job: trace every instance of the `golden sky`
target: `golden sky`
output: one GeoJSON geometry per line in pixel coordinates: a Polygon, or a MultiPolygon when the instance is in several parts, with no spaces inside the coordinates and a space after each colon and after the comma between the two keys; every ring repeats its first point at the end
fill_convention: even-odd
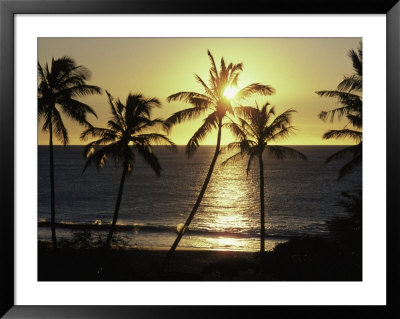
{"type": "MultiPolygon", "coordinates": [[[[342,128],[346,122],[329,123],[321,121],[318,117],[319,112],[338,106],[332,99],[318,97],[314,91],[334,89],[344,76],[352,73],[351,61],[347,54],[348,50],[359,46],[361,38],[39,38],[38,43],[38,61],[42,64],[65,55],[72,57],[79,65],[83,65],[92,71],[92,79],[87,83],[99,86],[124,103],[129,92],[140,92],[146,97],[156,97],[162,102],[162,108],[154,111],[153,117],[166,118],[177,111],[191,106],[181,102],[168,103],[166,99],[169,95],[182,91],[196,91],[202,93],[202,89],[193,76],[196,72],[207,84],[210,65],[206,49],[210,49],[217,63],[223,55],[226,64],[243,62],[244,66],[238,85],[239,88],[255,82],[270,85],[276,89],[276,94],[268,97],[256,96],[243,104],[247,105],[262,104],[267,101],[276,106],[277,115],[290,107],[298,110],[293,119],[293,125],[298,128],[297,133],[278,144],[291,145],[313,145],[352,144],[352,140],[323,140],[322,135],[326,130],[342,128]]],[[[98,115],[98,119],[91,116],[89,120],[94,126],[105,127],[110,116],[110,112],[106,94],[79,99],[93,107],[98,115]]],[[[202,118],[174,126],[170,134],[171,139],[178,145],[185,145],[202,122],[202,118]]],[[[78,137],[84,128],[64,117],[64,122],[69,132],[70,144],[83,144],[78,137]]],[[[48,134],[41,132],[42,123],[38,123],[38,144],[48,144],[48,134]]],[[[216,132],[207,136],[202,145],[216,144],[216,132]]],[[[223,131],[222,143],[226,144],[232,141],[229,131],[223,131]]]]}

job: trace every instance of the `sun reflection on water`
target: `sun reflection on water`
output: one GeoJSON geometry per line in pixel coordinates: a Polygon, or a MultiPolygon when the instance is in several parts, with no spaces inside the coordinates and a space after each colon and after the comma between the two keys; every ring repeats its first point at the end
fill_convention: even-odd
{"type": "Polygon", "coordinates": [[[209,231],[222,232],[227,236],[217,237],[213,237],[210,244],[216,247],[221,247],[233,250],[254,250],[254,243],[250,243],[249,239],[246,240],[240,236],[244,233],[248,233],[258,227],[250,222],[251,220],[248,209],[252,203],[253,193],[252,195],[251,180],[246,178],[245,169],[242,163],[237,163],[231,167],[223,168],[219,167],[210,184],[207,195],[203,203],[203,209],[201,222],[209,231]]]}
{"type": "Polygon", "coordinates": [[[251,248],[249,244],[242,240],[235,238],[221,237],[217,237],[219,238],[213,238],[218,246],[222,248],[219,249],[225,249],[230,250],[234,249],[239,250],[237,249],[244,250],[250,250],[251,248]]]}
{"type": "MultiPolygon", "coordinates": [[[[190,248],[207,249],[222,251],[246,251],[255,252],[259,251],[260,247],[260,243],[259,238],[236,238],[220,236],[218,237],[206,237],[188,236],[187,238],[183,237],[180,249],[190,248]]],[[[267,239],[265,242],[265,250],[269,251],[273,250],[276,245],[280,243],[287,241],[283,239],[267,239]]]]}

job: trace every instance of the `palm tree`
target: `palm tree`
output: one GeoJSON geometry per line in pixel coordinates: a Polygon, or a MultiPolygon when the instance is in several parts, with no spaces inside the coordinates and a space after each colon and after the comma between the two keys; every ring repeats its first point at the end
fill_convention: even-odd
{"type": "Polygon", "coordinates": [[[204,119],[203,123],[189,140],[187,144],[186,151],[187,156],[190,157],[195,153],[201,141],[214,129],[218,130],[215,152],[203,185],[196,201],[184,225],[180,230],[176,239],[170,249],[163,264],[162,269],[164,269],[196,213],[201,202],[214,169],[215,164],[220,153],[221,133],[223,122],[227,112],[233,114],[233,109],[231,104],[251,96],[256,93],[263,95],[271,95],[275,91],[271,86],[258,83],[254,83],[242,88],[230,99],[226,95],[226,90],[234,90],[237,86],[240,74],[243,69],[243,63],[226,65],[224,58],[221,58],[220,65],[220,70],[218,71],[214,58],[209,50],[207,51],[211,64],[209,72],[210,77],[208,86],[196,73],[195,77],[202,87],[204,93],[190,92],[179,92],[168,97],[168,101],[182,101],[191,104],[193,107],[176,112],[166,120],[166,124],[170,127],[186,120],[192,120],[206,113],[209,113],[204,119]]]}
{"type": "Polygon", "coordinates": [[[235,108],[235,113],[239,116],[238,120],[239,124],[232,122],[224,124],[229,128],[236,138],[236,141],[228,145],[227,149],[238,149],[239,151],[224,161],[221,165],[225,165],[228,163],[244,156],[248,156],[247,173],[249,173],[253,160],[258,158],[259,165],[260,209],[260,254],[264,253],[265,247],[265,229],[264,225],[265,221],[264,190],[264,173],[263,154],[266,150],[271,158],[284,159],[288,157],[296,158],[307,160],[306,156],[300,152],[290,147],[274,145],[270,145],[270,142],[274,142],[280,139],[285,138],[291,134],[295,128],[291,124],[291,117],[295,110],[290,109],[275,117],[275,109],[268,102],[260,108],[257,103],[256,107],[244,106],[235,108]]]}
{"type": "Polygon", "coordinates": [[[51,198],[51,220],[52,242],[53,248],[56,249],[57,245],[55,227],[55,200],[54,177],[53,136],[53,134],[66,146],[69,141],[68,132],[64,124],[61,116],[61,112],[66,116],[76,121],[81,125],[87,126],[91,126],[86,117],[88,113],[97,116],[94,110],[89,106],[77,100],[76,98],[92,94],[100,94],[101,90],[99,87],[86,84],[86,81],[90,79],[91,74],[89,70],[83,66],[77,65],[75,61],[69,57],[65,56],[58,59],[52,59],[50,66],[46,63],[43,67],[38,62],[38,77],[39,81],[38,92],[38,121],[43,119],[44,123],[41,130],[49,133],[50,178],[51,198]]]}
{"type": "Polygon", "coordinates": [[[100,138],[87,144],[84,149],[84,155],[87,159],[82,174],[86,170],[88,166],[93,163],[99,169],[105,167],[107,157],[113,158],[116,165],[121,164],[123,169],[112,222],[106,242],[105,246],[109,248],[117,220],[126,176],[133,170],[135,159],[135,150],[155,172],[158,177],[160,176],[161,168],[158,158],[154,153],[152,145],[157,144],[165,144],[173,149],[177,149],[175,145],[166,135],[160,133],[148,132],[157,126],[163,126],[163,121],[159,119],[151,119],[151,112],[154,107],[160,107],[160,103],[158,99],[154,98],[146,98],[141,94],[129,94],[124,106],[120,100],[115,100],[107,91],[108,99],[112,114],[112,118],[107,122],[108,128],[90,127],[81,133],[81,139],[85,140],[91,137],[98,137],[100,138]]]}
{"type": "Polygon", "coordinates": [[[331,97],[337,99],[342,106],[328,111],[324,111],[319,114],[320,118],[325,121],[329,118],[332,123],[336,115],[339,120],[345,115],[348,121],[344,128],[340,130],[330,130],[323,135],[323,139],[340,138],[350,138],[354,140],[356,144],[345,148],[333,154],[326,159],[325,163],[340,159],[346,156],[351,156],[351,160],[340,169],[338,179],[340,179],[352,172],[354,168],[362,163],[362,50],[361,44],[357,51],[351,49],[348,54],[352,61],[354,73],[344,78],[338,85],[336,90],[326,91],[317,91],[316,93],[322,97],[331,97]]]}

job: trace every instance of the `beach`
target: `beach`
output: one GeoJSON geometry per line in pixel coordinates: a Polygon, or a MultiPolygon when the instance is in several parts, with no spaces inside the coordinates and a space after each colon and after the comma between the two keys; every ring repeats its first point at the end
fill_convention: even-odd
{"type": "Polygon", "coordinates": [[[175,253],[164,273],[159,273],[162,262],[167,254],[167,250],[162,248],[132,249],[115,249],[107,251],[99,249],[78,250],[74,249],[59,249],[56,253],[50,248],[40,247],[39,252],[39,281],[46,281],[119,281],[135,280],[139,281],[170,280],[188,281],[217,280],[251,280],[253,274],[250,268],[255,267],[255,252],[192,249],[178,249],[175,253]],[[229,276],[212,269],[214,264],[237,266],[236,271],[229,276]]]}
{"type": "Polygon", "coordinates": [[[362,280],[362,258],[360,250],[343,248],[342,244],[324,238],[314,237],[306,237],[293,239],[285,243],[278,244],[274,250],[265,253],[261,260],[258,252],[225,250],[189,249],[177,249],[164,272],[160,273],[160,268],[168,250],[161,247],[156,247],[136,249],[128,248],[105,249],[101,248],[86,248],[62,247],[54,251],[48,242],[39,242],[38,253],[38,281],[45,281],[262,281],[330,281],[334,280],[349,281],[357,281],[362,280]]]}

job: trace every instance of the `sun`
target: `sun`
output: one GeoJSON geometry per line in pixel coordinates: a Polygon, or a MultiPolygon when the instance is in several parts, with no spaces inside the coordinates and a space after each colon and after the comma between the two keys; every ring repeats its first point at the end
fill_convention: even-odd
{"type": "Polygon", "coordinates": [[[238,89],[234,87],[230,86],[228,86],[225,90],[223,95],[227,98],[230,99],[234,98],[238,91],[238,89]]]}

